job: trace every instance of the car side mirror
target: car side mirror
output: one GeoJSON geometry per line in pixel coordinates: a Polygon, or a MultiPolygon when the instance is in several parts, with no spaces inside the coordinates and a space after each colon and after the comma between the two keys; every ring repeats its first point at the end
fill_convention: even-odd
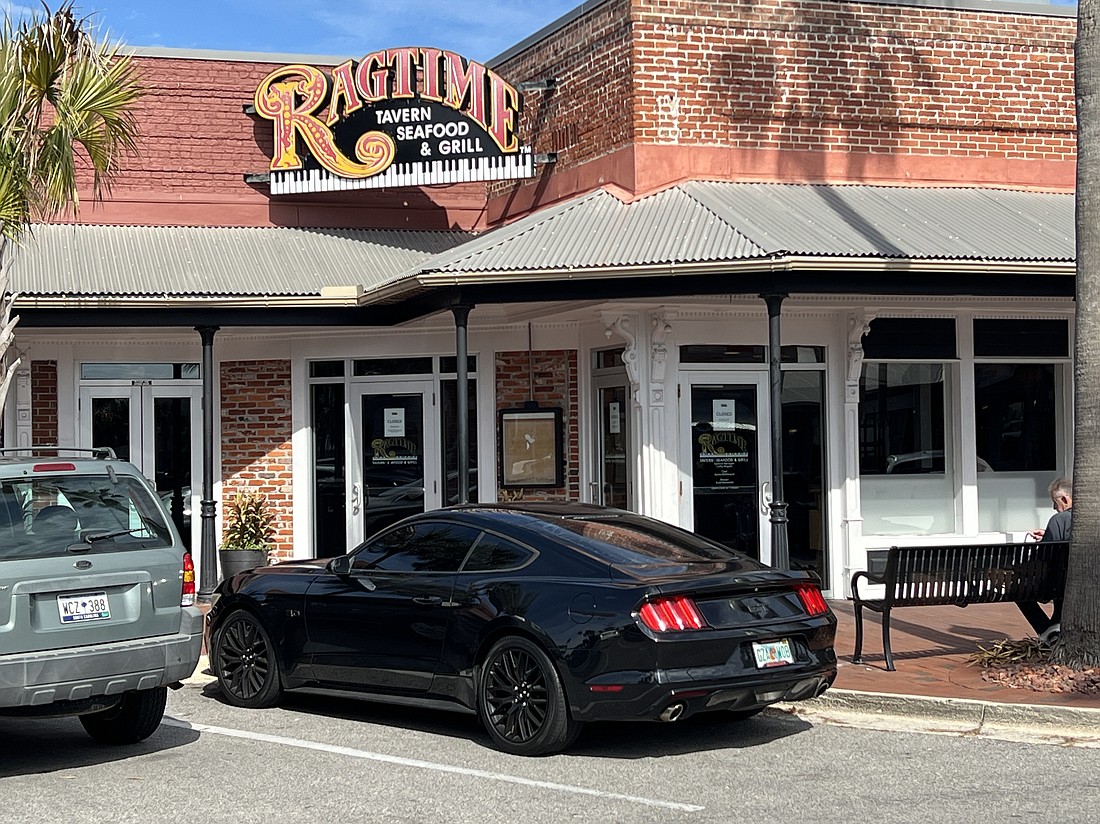
{"type": "Polygon", "coordinates": [[[352,559],[350,555],[343,555],[333,558],[328,567],[331,572],[336,575],[342,577],[346,577],[350,576],[352,568],[352,559]]]}

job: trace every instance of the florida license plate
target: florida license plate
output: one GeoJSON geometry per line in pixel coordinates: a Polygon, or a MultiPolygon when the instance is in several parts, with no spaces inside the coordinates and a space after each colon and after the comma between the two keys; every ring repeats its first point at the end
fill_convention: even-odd
{"type": "Polygon", "coordinates": [[[778,641],[761,643],[755,641],[752,646],[757,668],[764,668],[787,665],[794,662],[791,646],[788,639],[783,639],[778,641]]]}
{"type": "Polygon", "coordinates": [[[57,596],[57,602],[60,619],[63,624],[101,620],[109,620],[111,617],[109,600],[106,592],[96,592],[57,596]]]}

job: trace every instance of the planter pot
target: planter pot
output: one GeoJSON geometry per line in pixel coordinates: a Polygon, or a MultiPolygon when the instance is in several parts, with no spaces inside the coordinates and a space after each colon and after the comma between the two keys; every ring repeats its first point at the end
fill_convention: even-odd
{"type": "Polygon", "coordinates": [[[258,549],[219,549],[218,553],[222,579],[229,579],[240,572],[266,565],[267,561],[267,551],[258,549]]]}

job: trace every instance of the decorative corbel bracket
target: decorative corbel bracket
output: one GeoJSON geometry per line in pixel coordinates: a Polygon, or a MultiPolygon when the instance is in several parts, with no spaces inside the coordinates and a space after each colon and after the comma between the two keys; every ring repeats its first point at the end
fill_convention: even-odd
{"type": "Polygon", "coordinates": [[[605,330],[605,335],[609,340],[614,334],[626,342],[622,357],[623,362],[631,388],[631,395],[635,406],[641,406],[639,395],[640,391],[639,356],[637,346],[637,336],[631,328],[631,318],[627,314],[603,312],[601,316],[605,330]]]}
{"type": "Polygon", "coordinates": [[[869,332],[870,324],[876,316],[873,312],[860,315],[853,314],[848,316],[847,347],[847,367],[845,389],[845,402],[858,402],[859,385],[862,369],[864,354],[862,343],[862,338],[869,332]]]}

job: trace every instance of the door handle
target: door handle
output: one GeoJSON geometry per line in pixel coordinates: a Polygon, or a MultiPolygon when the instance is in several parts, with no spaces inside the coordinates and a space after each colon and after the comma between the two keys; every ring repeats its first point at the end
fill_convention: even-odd
{"type": "Polygon", "coordinates": [[[352,483],[351,500],[352,514],[354,515],[359,513],[361,504],[361,489],[359,483],[352,483]]]}
{"type": "Polygon", "coordinates": [[[413,598],[413,602],[419,605],[441,605],[443,602],[443,598],[436,596],[428,596],[417,596],[413,598]]]}
{"type": "Polygon", "coordinates": [[[760,497],[761,503],[760,509],[762,515],[768,515],[770,512],[770,505],[772,501],[770,482],[765,481],[761,485],[761,493],[760,497]]]}

